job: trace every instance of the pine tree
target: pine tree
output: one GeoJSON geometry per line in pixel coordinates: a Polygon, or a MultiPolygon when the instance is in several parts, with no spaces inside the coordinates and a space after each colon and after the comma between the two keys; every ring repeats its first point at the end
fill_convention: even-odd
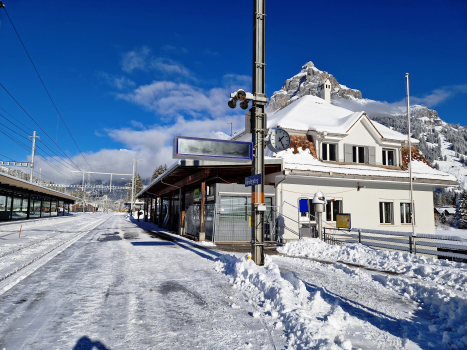
{"type": "Polygon", "coordinates": [[[159,176],[164,173],[167,169],[167,165],[165,164],[156,168],[153,173],[151,178],[151,182],[153,181],[159,176]]]}
{"type": "MultiPolygon", "coordinates": [[[[135,198],[137,194],[143,190],[144,186],[140,175],[136,173],[135,177],[134,192],[135,198]]],[[[130,188],[127,193],[126,201],[128,202],[131,201],[131,197],[132,189],[131,191],[132,185],[132,181],[130,181],[125,185],[130,188]]]]}
{"type": "Polygon", "coordinates": [[[462,229],[467,228],[467,194],[465,190],[462,196],[462,199],[458,202],[456,210],[455,218],[456,224],[457,222],[457,227],[462,229]]]}

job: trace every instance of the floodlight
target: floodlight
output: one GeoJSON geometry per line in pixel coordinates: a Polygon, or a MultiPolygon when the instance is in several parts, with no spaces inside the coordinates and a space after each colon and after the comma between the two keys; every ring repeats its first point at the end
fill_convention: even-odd
{"type": "Polygon", "coordinates": [[[233,109],[237,106],[236,105],[237,99],[235,98],[230,98],[228,102],[228,106],[233,109]]]}
{"type": "Polygon", "coordinates": [[[249,100],[245,100],[240,103],[240,107],[245,110],[248,109],[249,100]]]}
{"type": "Polygon", "coordinates": [[[239,89],[236,94],[237,99],[240,101],[244,101],[246,97],[246,94],[244,90],[240,89],[239,89]]]}

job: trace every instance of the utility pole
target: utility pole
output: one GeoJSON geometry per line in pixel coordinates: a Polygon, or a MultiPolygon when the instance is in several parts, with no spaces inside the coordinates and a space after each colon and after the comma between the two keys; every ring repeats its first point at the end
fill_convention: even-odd
{"type": "MultiPolygon", "coordinates": [[[[410,212],[412,228],[412,239],[414,247],[414,251],[416,254],[416,250],[415,239],[416,235],[414,225],[414,213],[413,190],[412,166],[412,162],[411,155],[412,157],[411,147],[411,128],[410,115],[409,92],[409,73],[405,74],[406,79],[407,107],[408,129],[408,137],[409,157],[408,162],[410,181],[410,212]]],[[[410,247],[410,252],[412,252],[412,247],[410,247]]]]}
{"type": "Polygon", "coordinates": [[[135,175],[135,169],[136,161],[137,160],[133,159],[133,164],[132,181],[131,199],[130,215],[132,215],[134,207],[134,193],[135,175]]]}
{"type": "Polygon", "coordinates": [[[83,206],[82,204],[83,209],[83,213],[84,213],[85,203],[85,188],[84,175],[84,171],[82,174],[83,177],[82,182],[83,202],[82,200],[83,204],[82,202],[83,206]]]}
{"type": "Polygon", "coordinates": [[[226,121],[227,124],[231,124],[230,125],[231,132],[230,135],[232,138],[232,128],[233,122],[230,122],[230,123],[226,121]]]}
{"type": "Polygon", "coordinates": [[[140,160],[133,159],[133,168],[132,185],[131,203],[131,214],[133,210],[135,205],[135,180],[136,166],[136,162],[138,161],[142,161],[142,159],[138,159],[140,160]]]}
{"type": "Polygon", "coordinates": [[[265,109],[267,98],[265,92],[265,0],[254,0],[253,17],[253,77],[252,82],[254,99],[252,103],[251,114],[251,122],[253,149],[252,175],[262,174],[263,178],[260,185],[252,186],[252,230],[251,253],[254,262],[258,265],[264,265],[264,235],[265,231],[264,218],[264,211],[258,211],[258,204],[265,204],[264,189],[264,134],[267,127],[265,109]]]}
{"type": "Polygon", "coordinates": [[[41,138],[37,136],[36,135],[36,131],[33,131],[33,136],[28,136],[31,137],[32,137],[32,153],[31,157],[30,174],[30,181],[32,184],[33,180],[34,162],[35,152],[35,146],[36,138],[41,138]]]}

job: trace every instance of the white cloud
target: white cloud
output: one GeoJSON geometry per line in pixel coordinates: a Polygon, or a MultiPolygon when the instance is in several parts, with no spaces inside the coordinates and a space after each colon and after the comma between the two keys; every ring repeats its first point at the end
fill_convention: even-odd
{"type": "Polygon", "coordinates": [[[166,58],[157,57],[153,57],[151,61],[151,68],[158,70],[167,75],[171,75],[173,74],[180,75],[194,79],[194,76],[192,72],[181,64],[170,59],[166,58]]]}
{"type": "MultiPolygon", "coordinates": [[[[130,128],[110,129],[106,131],[106,135],[119,144],[119,149],[103,149],[96,152],[89,152],[84,154],[88,162],[94,171],[121,173],[132,173],[132,159],[143,159],[138,165],[137,172],[144,178],[150,177],[155,168],[162,164],[170,165],[174,163],[172,156],[172,140],[176,136],[210,137],[214,134],[219,135],[230,134],[230,126],[226,122],[233,122],[233,130],[241,130],[244,126],[244,119],[242,115],[238,116],[229,115],[228,117],[204,118],[193,120],[188,120],[179,116],[172,125],[154,125],[141,130],[130,128]],[[125,150],[120,152],[120,148],[125,150]]],[[[58,183],[64,183],[66,177],[53,168],[38,157],[35,168],[38,172],[41,167],[44,179],[52,178],[58,183]]],[[[47,159],[62,170],[68,177],[67,183],[81,181],[81,174],[71,175],[70,170],[59,164],[56,159],[47,159]]],[[[89,167],[85,160],[79,154],[71,158],[75,164],[82,170],[89,171],[89,167]]],[[[108,181],[108,176],[103,176],[94,176],[108,181]]],[[[138,128],[140,127],[139,122],[135,122],[138,128]]]]}
{"type": "Polygon", "coordinates": [[[164,45],[166,46],[162,46],[161,49],[167,52],[176,53],[186,54],[188,51],[186,48],[182,47],[177,47],[170,45],[164,45]]]}
{"type": "MultiPolygon", "coordinates": [[[[151,54],[151,50],[147,47],[144,46],[139,49],[125,53],[122,57],[122,70],[128,73],[131,73],[135,70],[142,70],[144,71],[153,70],[161,72],[165,76],[169,76],[178,75],[195,80],[194,74],[181,63],[169,58],[155,56],[151,54]]],[[[167,49],[176,50],[177,48],[170,46],[166,46],[167,49]]]]}
{"type": "Polygon", "coordinates": [[[106,82],[110,86],[119,90],[122,90],[126,88],[130,88],[135,86],[134,82],[128,78],[124,76],[118,76],[109,74],[105,72],[98,72],[97,75],[106,82]]]}
{"type": "Polygon", "coordinates": [[[134,128],[145,129],[145,127],[143,123],[136,121],[132,120],[131,123],[134,128]]]}
{"type": "Polygon", "coordinates": [[[231,92],[236,91],[239,86],[245,88],[247,76],[237,76],[232,74],[224,77],[226,87],[220,88],[217,87],[207,90],[191,85],[182,83],[177,83],[170,81],[154,81],[150,84],[140,86],[130,93],[117,95],[118,98],[123,99],[143,107],[160,115],[171,117],[183,115],[188,115],[194,117],[198,117],[202,115],[208,115],[215,117],[231,114],[233,111],[228,108],[227,103],[231,92]]]}
{"type": "MultiPolygon", "coordinates": [[[[406,113],[406,102],[405,98],[399,101],[391,103],[385,101],[363,100],[349,100],[341,98],[333,98],[333,104],[354,111],[364,111],[370,114],[375,113],[379,113],[400,114],[406,113]]],[[[450,86],[445,86],[434,90],[429,94],[422,97],[410,96],[410,106],[422,104],[429,108],[433,108],[451,98],[459,94],[463,94],[467,93],[467,85],[454,85],[450,86]]]]}
{"type": "Polygon", "coordinates": [[[467,93],[467,85],[454,85],[450,86],[445,86],[434,90],[429,94],[423,97],[410,97],[411,102],[418,104],[422,104],[430,108],[434,107],[439,104],[459,94],[463,94],[467,93]]]}
{"type": "Polygon", "coordinates": [[[147,59],[150,53],[150,49],[144,46],[139,49],[131,51],[123,54],[122,61],[122,68],[125,72],[130,73],[134,70],[137,69],[145,70],[147,66],[147,59]]]}

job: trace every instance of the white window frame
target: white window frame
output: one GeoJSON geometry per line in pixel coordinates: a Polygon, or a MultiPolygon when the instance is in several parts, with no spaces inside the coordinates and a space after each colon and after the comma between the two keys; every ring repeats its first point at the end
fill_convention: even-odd
{"type": "MultiPolygon", "coordinates": [[[[410,202],[401,202],[399,207],[401,208],[405,208],[403,210],[404,215],[402,216],[401,214],[401,224],[406,225],[410,225],[413,223],[411,222],[406,222],[407,218],[406,217],[406,206],[413,207],[415,206],[410,205],[410,202]]],[[[411,213],[412,214],[412,218],[415,225],[415,213],[413,210],[411,213]]],[[[402,214],[402,212],[399,213],[402,214]]],[[[409,214],[410,215],[410,211],[409,214]]]]}
{"type": "Polygon", "coordinates": [[[353,163],[358,164],[366,164],[367,162],[365,158],[368,151],[366,146],[361,146],[355,145],[353,146],[352,147],[352,159],[353,163]],[[363,161],[360,161],[360,154],[359,149],[362,148],[363,150],[363,161]],[[354,148],[355,150],[355,162],[353,156],[354,148]]]}
{"type": "Polygon", "coordinates": [[[382,161],[383,165],[388,166],[396,166],[396,156],[395,158],[396,153],[394,149],[383,149],[382,152],[382,161]],[[389,165],[388,162],[389,158],[388,157],[388,153],[391,152],[393,153],[393,165],[389,165]]]}
{"type": "Polygon", "coordinates": [[[323,220],[329,222],[336,222],[333,217],[334,209],[334,207],[337,203],[339,206],[336,214],[341,213],[343,210],[343,202],[342,198],[335,198],[335,200],[328,200],[326,205],[325,206],[325,210],[323,214],[324,216],[323,220]],[[327,216],[328,212],[328,205],[330,205],[331,209],[330,216],[331,214],[331,218],[329,221],[327,216]]]}
{"type": "Polygon", "coordinates": [[[394,203],[391,201],[384,200],[380,200],[379,203],[379,219],[380,225],[394,225],[394,203]],[[390,222],[386,222],[386,211],[385,204],[390,204],[390,209],[391,213],[390,214],[390,222]]]}
{"type": "Polygon", "coordinates": [[[326,161],[330,161],[337,162],[339,158],[338,157],[338,145],[337,143],[329,142],[322,142],[321,145],[321,159],[326,161]],[[330,160],[329,157],[330,153],[330,149],[329,145],[334,145],[335,147],[335,160],[330,160]],[[324,156],[323,147],[326,147],[326,158],[328,159],[324,159],[324,156]]]}

